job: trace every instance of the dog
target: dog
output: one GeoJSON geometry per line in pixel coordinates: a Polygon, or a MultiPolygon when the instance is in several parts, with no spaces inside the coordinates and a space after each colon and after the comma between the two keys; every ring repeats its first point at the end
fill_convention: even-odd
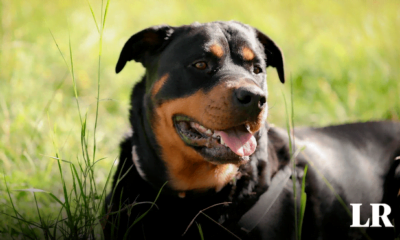
{"type": "Polygon", "coordinates": [[[356,123],[318,128],[297,128],[291,132],[269,125],[266,120],[268,110],[266,72],[267,67],[276,68],[281,83],[285,82],[284,60],[282,52],[274,41],[256,28],[234,21],[227,22],[195,23],[178,27],[163,25],[150,27],[135,34],[125,43],[116,66],[117,74],[123,69],[128,61],[140,62],[146,70],[142,80],[134,86],[131,97],[130,120],[132,131],[120,145],[121,151],[118,166],[113,179],[112,192],[106,197],[104,234],[107,239],[198,239],[202,236],[207,239],[298,239],[301,230],[301,239],[394,239],[398,234],[393,227],[351,227],[354,222],[353,203],[359,203],[360,224],[369,223],[373,213],[370,203],[388,204],[392,213],[379,212],[398,227],[400,176],[397,158],[400,154],[400,124],[396,122],[376,122],[356,123]]]}

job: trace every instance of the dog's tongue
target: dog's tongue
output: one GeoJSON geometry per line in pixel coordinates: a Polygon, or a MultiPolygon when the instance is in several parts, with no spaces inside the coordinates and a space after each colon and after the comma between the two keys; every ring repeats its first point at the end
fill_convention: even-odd
{"type": "Polygon", "coordinates": [[[240,156],[250,156],[255,150],[257,146],[257,143],[254,136],[248,131],[244,127],[240,128],[242,127],[236,127],[223,131],[217,131],[213,132],[220,136],[227,146],[236,154],[240,156]]]}

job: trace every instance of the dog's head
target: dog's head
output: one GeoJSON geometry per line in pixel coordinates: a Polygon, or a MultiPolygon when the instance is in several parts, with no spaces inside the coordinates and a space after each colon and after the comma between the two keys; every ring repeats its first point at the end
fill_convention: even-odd
{"type": "Polygon", "coordinates": [[[181,191],[211,187],[220,188],[232,178],[240,165],[246,163],[258,146],[254,135],[264,125],[267,115],[267,98],[266,67],[271,66],[276,68],[281,82],[285,79],[282,53],[276,44],[267,36],[256,29],[238,22],[213,22],[204,24],[196,23],[182,27],[157,26],[146,29],[132,36],[125,44],[116,67],[117,74],[123,69],[127,61],[134,60],[142,63],[146,70],[146,113],[157,143],[160,148],[160,158],[164,161],[168,171],[171,188],[181,191]]]}

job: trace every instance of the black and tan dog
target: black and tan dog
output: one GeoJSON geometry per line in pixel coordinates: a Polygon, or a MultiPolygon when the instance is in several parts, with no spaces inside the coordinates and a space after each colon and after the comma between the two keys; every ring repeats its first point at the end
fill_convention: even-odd
{"type": "Polygon", "coordinates": [[[276,67],[281,83],[285,81],[282,51],[270,38],[255,28],[236,22],[214,22],[205,24],[196,23],[182,27],[159,26],[148,28],[132,36],[125,44],[116,67],[118,74],[130,59],[142,63],[146,70],[145,77],[132,89],[130,119],[133,131],[121,144],[121,153],[117,171],[114,178],[113,191],[107,198],[107,221],[105,232],[107,238],[130,239],[200,239],[200,231],[207,239],[295,239],[298,231],[298,224],[299,202],[303,170],[308,165],[305,184],[307,198],[302,229],[302,239],[394,239],[396,228],[351,228],[352,220],[350,203],[362,203],[360,224],[365,223],[372,214],[370,203],[386,203],[392,208],[389,218],[396,224],[399,209],[398,196],[400,174],[396,157],[400,155],[400,123],[376,122],[350,124],[320,128],[295,129],[293,138],[296,168],[290,168],[289,138],[286,131],[266,125],[267,99],[266,66],[276,67]],[[155,206],[150,205],[158,197],[155,206]]]}

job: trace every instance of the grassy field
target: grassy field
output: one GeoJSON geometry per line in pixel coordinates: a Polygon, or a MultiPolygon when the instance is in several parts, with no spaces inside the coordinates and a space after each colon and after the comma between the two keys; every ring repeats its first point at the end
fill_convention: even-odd
{"type": "MultiPolygon", "coordinates": [[[[66,201],[59,165],[64,176],[67,194],[72,194],[77,179],[72,176],[70,163],[55,161],[56,156],[75,164],[84,160],[81,145],[81,124],[79,116],[87,114],[87,156],[93,157],[94,134],[98,88],[98,73],[100,73],[100,92],[96,136],[96,154],[94,160],[103,159],[94,166],[92,180],[100,193],[118,153],[118,143],[129,128],[128,115],[130,89],[145,71],[140,64],[131,63],[118,75],[113,71],[123,44],[133,33],[150,26],[160,24],[178,25],[217,20],[238,20],[258,28],[269,35],[284,50],[288,84],[281,85],[274,69],[268,69],[269,99],[270,108],[268,121],[279,126],[285,126],[286,117],[282,91],[288,99],[290,95],[290,80],[293,84],[294,120],[296,126],[308,125],[319,126],[349,122],[384,119],[400,120],[400,3],[396,1],[244,1],[240,0],[226,1],[132,1],[110,0],[103,36],[100,69],[98,68],[99,50],[99,34],[88,3],[84,1],[45,1],[0,0],[0,167],[1,171],[0,196],[0,239],[19,234],[22,227],[29,236],[41,237],[39,229],[32,224],[26,224],[11,217],[16,215],[15,210],[28,221],[49,224],[68,215],[64,209],[58,217],[62,205],[48,194],[14,190],[36,188],[52,193],[55,198],[66,201]],[[77,106],[71,69],[69,43],[71,47],[80,114],[77,106]],[[69,66],[67,67],[56,45],[56,41],[69,66]]],[[[101,26],[106,2],[90,1],[98,25],[101,26]]],[[[99,203],[98,196],[92,196],[94,202],[99,203]]]]}

